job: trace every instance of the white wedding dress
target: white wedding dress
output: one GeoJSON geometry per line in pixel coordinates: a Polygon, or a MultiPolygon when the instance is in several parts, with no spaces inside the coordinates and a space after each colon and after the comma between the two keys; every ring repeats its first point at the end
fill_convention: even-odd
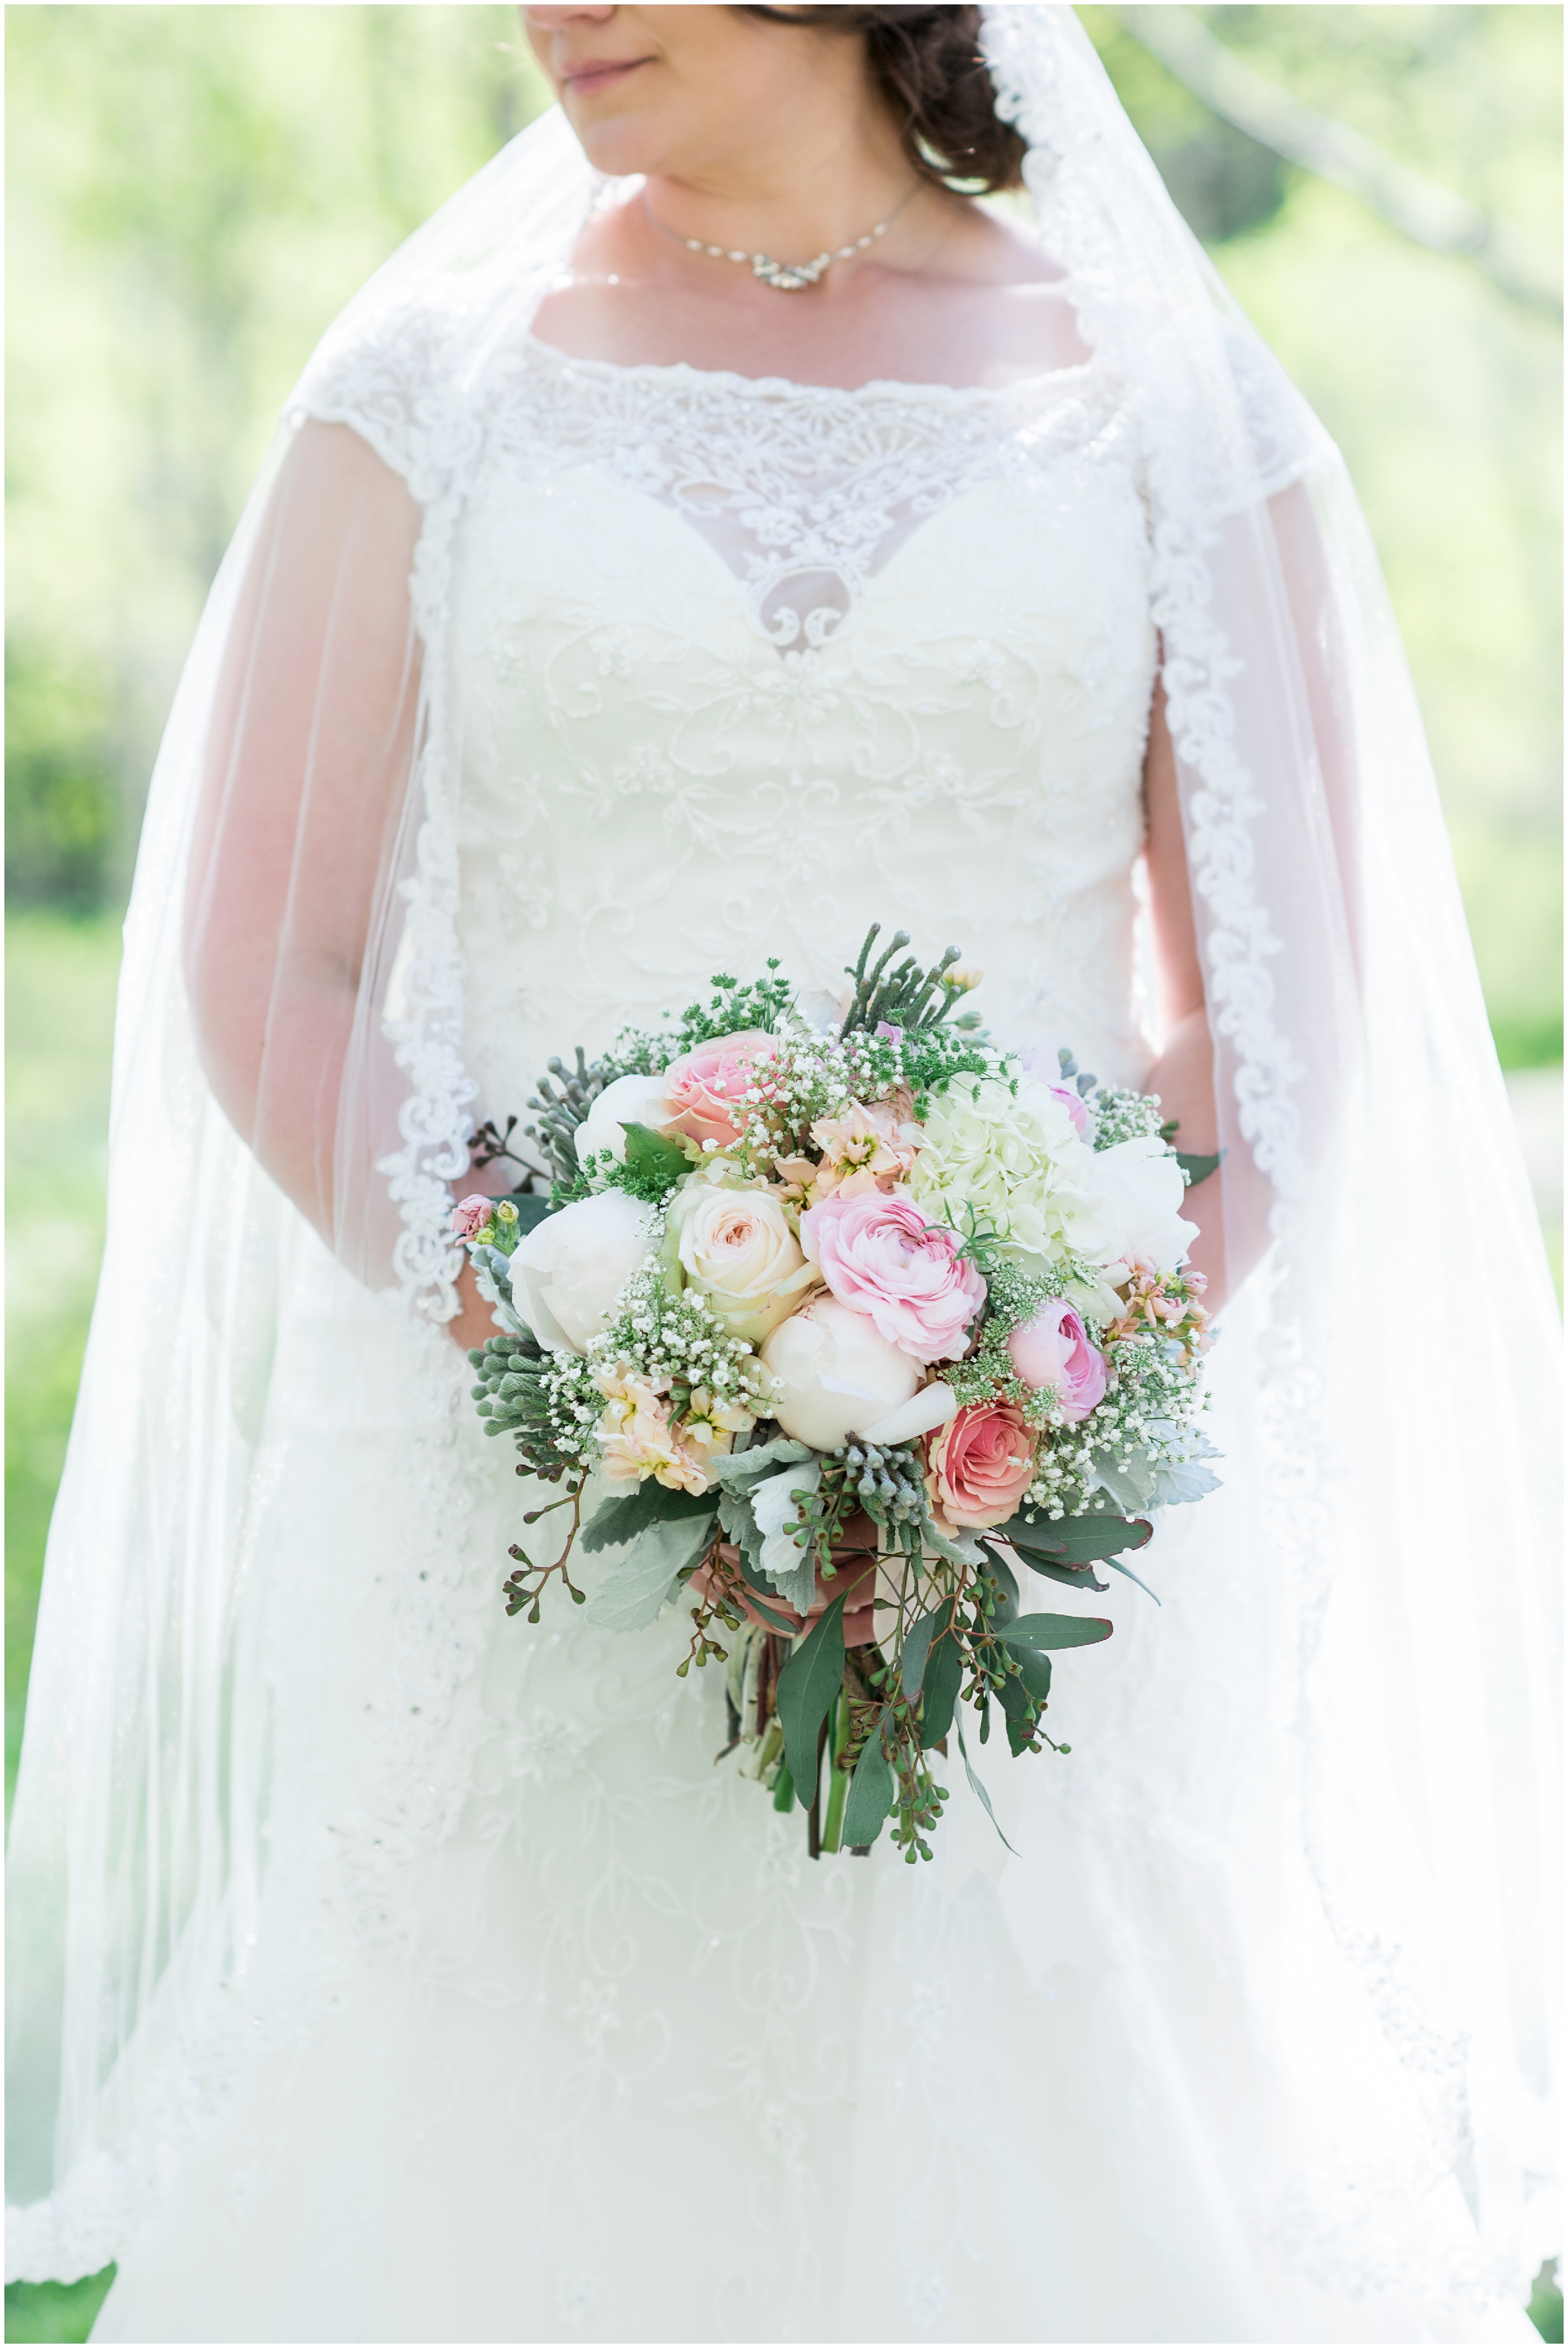
{"type": "MultiPolygon", "coordinates": [[[[638,1635],[604,1635],[553,1593],[538,1627],[505,1617],[499,1590],[531,1491],[482,1432],[450,1343],[349,1279],[289,1209],[292,1235],[245,1570],[265,1589],[277,1820],[242,1972],[180,2084],[197,2137],[123,2261],[94,2337],[119,2341],[1532,2339],[1477,2242],[1453,2170],[1452,2051],[1400,2006],[1389,1952],[1350,1951],[1327,1921],[1296,1819],[1286,1588],[1247,1456],[1227,1457],[1223,1494],[1161,1527],[1147,1563],[1163,1608],[1119,1583],[1112,1641],[1061,1663],[1050,1721],[1068,1756],[975,1753],[1015,1859],[958,1777],[929,1867],[891,1850],[809,1862],[803,1826],[713,1757],[725,1738],[718,1673],[673,1676],[688,1632],[681,1608],[638,1635]]],[[[454,656],[466,703],[460,928],[477,1116],[519,1112],[548,1057],[674,1008],[716,970],[751,976],[774,953],[805,986],[834,986],[872,919],[982,966],[991,1029],[1135,1084],[1150,1065],[1135,951],[1142,757],[1155,657],[1144,499],[1115,378],[1102,361],[1003,393],[874,384],[852,392],[578,361],[525,338],[453,554],[454,656]]],[[[1225,1444],[1225,1345],[1214,1366],[1225,1444]]]]}

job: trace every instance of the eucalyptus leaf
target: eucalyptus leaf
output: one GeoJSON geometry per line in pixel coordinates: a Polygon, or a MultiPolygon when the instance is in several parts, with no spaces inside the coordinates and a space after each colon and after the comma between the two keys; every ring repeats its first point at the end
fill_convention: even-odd
{"type": "Polygon", "coordinates": [[[896,1794],[895,1776],[882,1746],[881,1723],[884,1716],[880,1713],[857,1762],[851,1782],[844,1816],[841,1838],[844,1846],[868,1846],[876,1839],[893,1807],[896,1794]]]}
{"type": "Polygon", "coordinates": [[[901,1655],[901,1683],[904,1694],[911,1704],[917,1700],[920,1694],[933,1633],[942,1620],[941,1612],[934,1612],[919,1618],[911,1627],[904,1640],[901,1655]]]}
{"type": "Polygon", "coordinates": [[[777,1685],[776,1709],[785,1739],[785,1759],[803,1807],[810,1808],[811,1798],[804,1789],[816,1784],[816,1740],[819,1730],[843,1684],[845,1655],[843,1622],[846,1593],[835,1600],[781,1670],[777,1685]]]}
{"type": "Polygon", "coordinates": [[[600,1629],[630,1632],[645,1627],[656,1619],[663,1602],[671,1593],[681,1572],[700,1559],[711,1538],[707,1527],[696,1535],[690,1521],[665,1519],[648,1526],[587,1601],[585,1619],[600,1629]]]}
{"type": "Polygon", "coordinates": [[[1158,1595],[1138,1574],[1118,1559],[1112,1558],[1104,1560],[1110,1569],[1117,1571],[1132,1581],[1159,1605],[1163,1603],[1158,1595]]]}
{"type": "Polygon", "coordinates": [[[993,1538],[1006,1541],[1032,1565],[1035,1554],[1071,1565],[1107,1560],[1123,1550],[1142,1548],[1152,1537],[1153,1526],[1143,1519],[1106,1515],[1029,1522],[1016,1517],[996,1529],[993,1538]]]}
{"type": "Polygon", "coordinates": [[[1101,1643],[1113,1633],[1113,1624],[1106,1619],[1044,1613],[1025,1615],[1007,1624],[997,1626],[996,1635],[1010,1646],[1035,1649],[1063,1649],[1101,1643]]]}
{"type": "Polygon", "coordinates": [[[1032,1573],[1058,1581],[1066,1586],[1102,1592],[1111,1586],[1097,1579],[1091,1563],[1071,1564],[1059,1558],[1049,1558],[1040,1553],[1018,1549],[1015,1544],[1015,1551],[1032,1573]]]}
{"type": "Polygon", "coordinates": [[[1000,1586],[1000,1595],[996,1610],[989,1619],[993,1629],[999,1630],[1002,1625],[1013,1620],[1018,1612],[1020,1595],[1019,1584],[1010,1566],[989,1541],[981,1540],[980,1546],[992,1572],[1000,1586]]]}
{"type": "Polygon", "coordinates": [[[750,1603],[772,1630],[792,1638],[796,1635],[797,1626],[772,1611],[764,1601],[773,1594],[771,1587],[743,1552],[740,1562],[742,1575],[753,1593],[750,1603]]]}
{"type": "Polygon", "coordinates": [[[958,1728],[958,1739],[961,1756],[969,1785],[982,1804],[1005,1848],[1014,1856],[1019,1855],[1003,1833],[998,1822],[987,1790],[969,1763],[961,1721],[958,1728]]]}
{"type": "Polygon", "coordinates": [[[949,1627],[939,1636],[933,1635],[923,1674],[920,1740],[923,1749],[938,1744],[950,1731],[962,1678],[962,1655],[957,1637],[949,1627]]]}

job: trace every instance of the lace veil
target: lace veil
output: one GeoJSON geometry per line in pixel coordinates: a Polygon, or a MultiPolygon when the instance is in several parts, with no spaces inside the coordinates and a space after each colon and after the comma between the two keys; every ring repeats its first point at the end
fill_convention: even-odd
{"type": "MultiPolygon", "coordinates": [[[[1265,1735],[1331,1941],[1361,1978],[1377,2034],[1365,2109],[1339,2110],[1313,2078],[1344,2078],[1337,2017],[1290,1974],[1290,1925],[1278,1923],[1277,1975],[1246,1985],[1261,2010],[1282,2000],[1326,2188],[1299,2225],[1368,2264],[1346,2195],[1409,2204],[1403,2256],[1449,2264],[1456,2291],[1519,2292],[1540,2255],[1551,2033],[1553,1328],[1551,1290],[1470,953],[1415,703],[1364,523],[1337,452],[1235,307],[1171,203],[1069,7],[989,8],[985,38],[1001,107],[1023,128],[1040,238],[1069,272],[1084,337],[1113,364],[1140,437],[1168,704],[1216,1060],[1227,1243],[1255,1268],[1224,1316],[1225,1446],[1268,1590],[1268,1640],[1229,1659],[1265,1735]],[[1420,2147],[1415,2173],[1393,2178],[1394,2140],[1420,2147]]],[[[446,658],[454,540],[514,343],[604,188],[554,111],[510,145],[371,280],[317,349],[211,593],[158,759],[128,922],[116,1048],[107,1256],[46,1576],[10,1852],[9,2273],[72,2277],[112,2258],[171,2157],[261,2044],[331,1990],[328,1957],[304,1936],[285,1984],[252,1960],[256,1919],[285,1835],[251,1532],[282,1461],[268,1434],[302,1276],[332,1256],[384,1300],[387,1356],[449,1416],[462,1382],[444,1335],[457,1263],[444,1234],[471,1130],[456,918],[462,716],[446,658]]],[[[1043,1890],[1009,1869],[1002,1893],[1025,1947],[1043,1890]]],[[[409,1796],[398,1832],[437,1836],[445,1810],[409,1796]]],[[[410,1786],[435,1756],[405,1747],[410,1786]]],[[[419,1635],[441,1648],[434,1598],[419,1635]]]]}

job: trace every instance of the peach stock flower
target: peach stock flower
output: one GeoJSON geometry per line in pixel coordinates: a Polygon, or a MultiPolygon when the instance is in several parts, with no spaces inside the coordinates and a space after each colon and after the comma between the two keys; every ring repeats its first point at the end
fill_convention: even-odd
{"type": "Polygon", "coordinates": [[[875,1190],[888,1190],[902,1181],[912,1166],[919,1146],[919,1128],[897,1114],[897,1103],[862,1105],[852,1101],[841,1117],[822,1119],[812,1126],[811,1135],[823,1155],[813,1183],[813,1198],[817,1204],[833,1196],[853,1197],[875,1190]]]}
{"type": "Polygon", "coordinates": [[[595,1382],[606,1397],[606,1407],[598,1430],[601,1446],[600,1472],[611,1482],[636,1482],[650,1475],[666,1488],[697,1493],[706,1491],[710,1478],[699,1455],[673,1426],[668,1401],[659,1386],[637,1375],[625,1362],[596,1374],[595,1382]]]}

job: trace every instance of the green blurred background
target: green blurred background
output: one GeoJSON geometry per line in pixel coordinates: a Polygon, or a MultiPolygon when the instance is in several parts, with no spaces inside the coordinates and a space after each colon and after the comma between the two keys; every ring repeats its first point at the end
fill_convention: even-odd
{"type": "MultiPolygon", "coordinates": [[[[101,1241],[109,1035],[120,921],[148,774],[186,642],[282,403],[319,332],[374,266],[543,102],[511,10],[497,6],[13,6],[6,11],[9,341],[6,859],[9,1076],[6,1664],[7,1797],[15,1764],[44,1536],[63,1451],[101,1241]]],[[[1560,324],[1462,260],[1423,250],[1363,203],[1224,120],[1139,39],[1140,11],[1080,10],[1170,187],[1241,300],[1345,447],[1382,553],[1427,718],[1488,1002],[1552,1246],[1561,1253],[1560,324]]],[[[1512,224],[1560,269],[1562,11],[1557,6],[1214,6],[1190,12],[1276,88],[1370,139],[1382,153],[1512,224]]],[[[71,2289],[17,2286],[7,2291],[6,2339],[82,2340],[108,2278],[71,2289]]],[[[1544,2281],[1531,2312],[1560,2341],[1561,2301],[1544,2281]]]]}

